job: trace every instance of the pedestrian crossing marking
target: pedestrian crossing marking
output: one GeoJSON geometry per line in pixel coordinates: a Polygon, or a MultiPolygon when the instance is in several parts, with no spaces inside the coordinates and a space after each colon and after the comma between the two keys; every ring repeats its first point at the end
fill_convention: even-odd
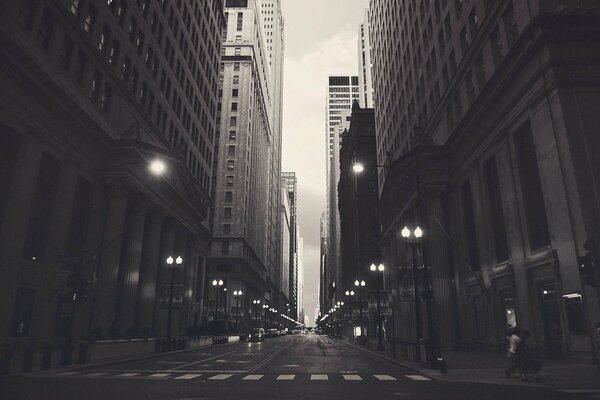
{"type": "Polygon", "coordinates": [[[139,373],[123,373],[116,376],[120,377],[132,377],[140,375],[139,373]]]}
{"type": "Polygon", "coordinates": [[[352,375],[344,374],[343,377],[346,381],[362,381],[362,378],[358,375],[350,374],[352,375]]]}
{"type": "Polygon", "coordinates": [[[290,374],[292,375],[280,375],[275,379],[278,380],[294,380],[295,376],[296,375],[290,374]]]}
{"type": "Polygon", "coordinates": [[[93,377],[104,376],[110,374],[107,372],[95,372],[97,373],[92,373],[86,374],[83,376],[89,377],[93,377]]]}
{"type": "Polygon", "coordinates": [[[426,377],[419,375],[406,375],[407,378],[418,381],[429,381],[430,379],[426,377]]]}
{"type": "Polygon", "coordinates": [[[233,375],[229,374],[218,374],[220,375],[216,375],[208,379],[213,380],[224,380],[229,378],[233,375]]]}
{"type": "Polygon", "coordinates": [[[325,374],[311,374],[311,380],[328,380],[328,376],[325,374]]]}
{"type": "Polygon", "coordinates": [[[179,380],[188,380],[196,378],[202,375],[203,374],[186,374],[174,378],[174,379],[179,380]]]}
{"type": "Polygon", "coordinates": [[[374,375],[375,378],[381,381],[392,381],[397,379],[389,375],[374,375]]]}
{"type": "Polygon", "coordinates": [[[247,376],[242,379],[244,380],[259,380],[265,375],[247,375],[247,376]]]}
{"type": "Polygon", "coordinates": [[[69,376],[76,375],[79,373],[77,372],[64,372],[62,373],[58,373],[57,376],[69,376]]]}
{"type": "Polygon", "coordinates": [[[147,376],[150,378],[165,378],[171,375],[172,374],[164,373],[157,373],[147,376]]]}

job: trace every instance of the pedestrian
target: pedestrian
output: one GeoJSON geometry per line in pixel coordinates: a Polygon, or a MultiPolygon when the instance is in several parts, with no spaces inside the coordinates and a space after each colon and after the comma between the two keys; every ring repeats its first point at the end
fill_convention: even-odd
{"type": "Polygon", "coordinates": [[[510,378],[512,372],[518,368],[521,369],[521,360],[517,354],[517,347],[521,340],[520,336],[521,334],[519,327],[515,327],[512,331],[511,337],[508,337],[509,346],[507,354],[508,358],[508,367],[505,371],[506,378],[510,378]]]}
{"type": "Polygon", "coordinates": [[[517,356],[521,361],[521,379],[524,381],[528,381],[528,372],[533,372],[535,381],[540,382],[539,372],[542,368],[542,363],[538,360],[535,349],[528,339],[531,337],[530,331],[524,330],[521,336],[521,342],[517,346],[516,352],[517,356]]]}

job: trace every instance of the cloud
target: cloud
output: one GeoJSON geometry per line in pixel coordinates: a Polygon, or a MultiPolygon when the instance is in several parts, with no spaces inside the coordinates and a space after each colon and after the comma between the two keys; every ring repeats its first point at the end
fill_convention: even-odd
{"type": "Polygon", "coordinates": [[[298,210],[301,232],[305,245],[304,263],[305,267],[305,311],[312,321],[314,310],[318,301],[319,261],[319,221],[321,213],[325,210],[325,191],[326,179],[325,172],[326,150],[326,89],[329,75],[342,75],[357,74],[358,67],[357,50],[357,29],[347,24],[339,32],[314,45],[311,50],[298,58],[285,57],[283,119],[283,170],[296,172],[298,179],[298,210]]]}

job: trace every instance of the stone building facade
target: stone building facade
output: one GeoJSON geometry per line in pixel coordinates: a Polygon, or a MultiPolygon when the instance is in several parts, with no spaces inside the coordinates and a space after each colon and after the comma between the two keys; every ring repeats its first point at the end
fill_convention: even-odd
{"type": "Polygon", "coordinates": [[[3,167],[0,180],[0,264],[3,270],[0,330],[2,369],[15,371],[48,368],[57,364],[69,338],[110,338],[166,335],[170,272],[165,258],[181,256],[184,262],[174,272],[174,305],[171,327],[171,335],[181,335],[200,326],[205,265],[210,246],[208,219],[214,150],[219,51],[223,24],[223,6],[220,0],[179,3],[139,1],[24,1],[3,2],[0,6],[0,158],[3,167]],[[154,160],[161,160],[157,175],[151,173],[147,166],[154,160]]]}
{"type": "Polygon", "coordinates": [[[379,168],[381,241],[387,268],[386,282],[393,282],[394,333],[397,354],[410,358],[416,356],[415,341],[420,338],[440,344],[442,349],[472,346],[504,350],[505,328],[516,325],[531,331],[534,339],[550,357],[581,351],[590,352],[592,328],[600,318],[598,291],[578,270],[578,257],[597,253],[599,214],[595,150],[599,148],[594,132],[599,120],[594,108],[600,96],[598,37],[600,20],[590,1],[460,1],[450,2],[371,2],[374,63],[378,161],[389,168],[379,168]],[[404,226],[413,229],[420,225],[424,233],[414,259],[401,233],[404,226]],[[415,302],[415,281],[422,301],[415,302]],[[393,49],[391,58],[386,57],[389,46],[393,49]]]}

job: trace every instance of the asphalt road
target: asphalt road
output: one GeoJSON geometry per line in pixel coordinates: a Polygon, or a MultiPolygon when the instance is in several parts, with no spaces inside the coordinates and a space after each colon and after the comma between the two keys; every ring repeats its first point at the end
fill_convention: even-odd
{"type": "Polygon", "coordinates": [[[494,385],[447,383],[431,380],[409,369],[394,364],[351,346],[339,340],[313,334],[302,334],[272,339],[259,343],[240,343],[122,363],[108,365],[0,378],[0,400],[27,399],[77,400],[86,399],[128,399],[203,400],[214,399],[251,400],[270,400],[325,399],[329,400],[390,399],[446,399],[450,400],[487,399],[515,400],[520,399],[594,399],[582,394],[570,394],[550,389],[494,385]]]}

